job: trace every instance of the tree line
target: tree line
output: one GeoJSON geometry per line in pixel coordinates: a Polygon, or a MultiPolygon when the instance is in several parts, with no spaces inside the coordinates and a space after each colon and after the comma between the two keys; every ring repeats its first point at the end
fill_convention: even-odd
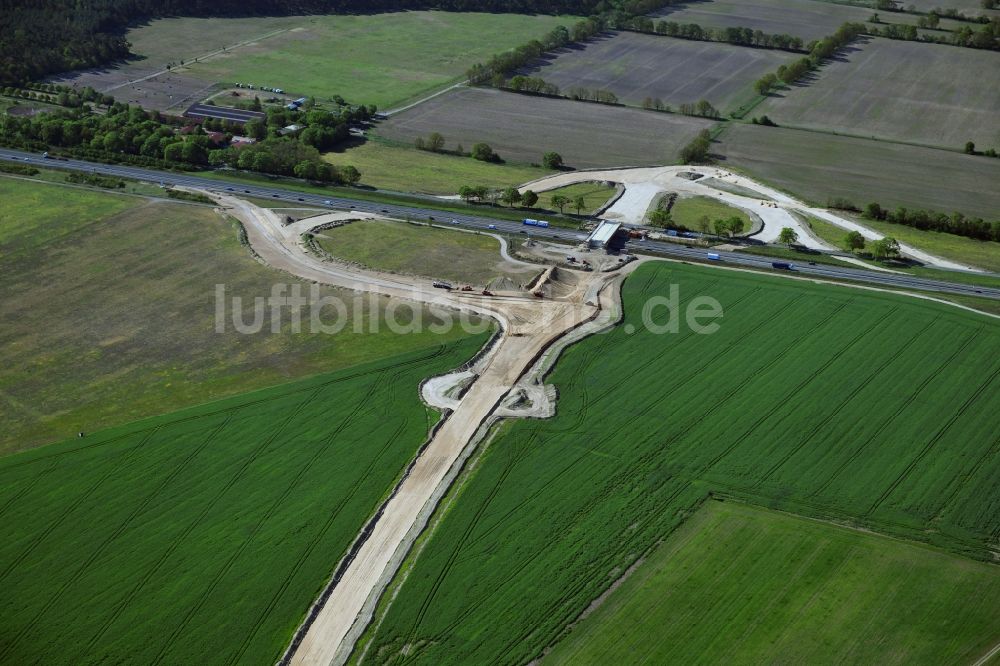
{"type": "Polygon", "coordinates": [[[370,109],[366,107],[352,107],[336,112],[315,109],[308,111],[269,110],[265,121],[251,121],[242,128],[227,122],[215,120],[206,121],[207,129],[218,128],[230,137],[237,131],[259,140],[254,144],[238,147],[218,147],[202,126],[185,119],[164,116],[156,111],[148,112],[137,106],[114,102],[100,115],[89,107],[60,109],[31,117],[0,115],[0,143],[7,146],[31,150],[57,149],[63,153],[90,160],[138,164],[158,168],[196,168],[227,165],[231,167],[279,175],[295,176],[326,182],[354,184],[361,176],[353,167],[336,168],[321,159],[319,149],[328,149],[348,136],[348,124],[369,117],[370,109]],[[291,123],[302,125],[304,129],[294,135],[282,135],[282,129],[291,123]]]}
{"type": "Polygon", "coordinates": [[[405,10],[428,9],[487,12],[569,14],[585,15],[602,11],[651,11],[661,4],[650,0],[85,0],[5,0],[0,11],[0,85],[20,85],[53,73],[102,65],[131,56],[130,47],[124,35],[129,24],[167,16],[228,17],[264,16],[322,13],[374,13],[405,10]]]}
{"type": "Polygon", "coordinates": [[[764,95],[777,86],[779,82],[786,84],[794,83],[819,67],[820,64],[866,31],[866,25],[859,23],[846,23],[841,26],[831,35],[811,43],[808,55],[789,64],[783,64],[773,73],[769,73],[756,81],[754,85],[758,93],[764,95]]]}
{"type": "Polygon", "coordinates": [[[897,40],[926,42],[972,48],[992,50],[1000,50],[1000,17],[995,17],[976,31],[971,26],[963,26],[947,35],[934,36],[920,33],[917,26],[909,25],[886,24],[882,27],[874,26],[868,30],[869,34],[897,40]]]}
{"type": "Polygon", "coordinates": [[[1000,241],[1000,219],[991,223],[979,218],[968,217],[956,211],[950,216],[943,213],[936,213],[923,210],[910,210],[904,207],[898,207],[894,212],[884,208],[876,202],[867,204],[862,214],[865,218],[897,224],[923,230],[941,232],[982,240],[1000,241]]]}
{"type": "Polygon", "coordinates": [[[807,50],[801,38],[786,34],[771,34],[745,27],[707,28],[694,23],[681,24],[673,21],[661,20],[657,21],[645,16],[633,18],[622,29],[648,34],[653,34],[699,41],[711,41],[749,47],[775,49],[799,52],[807,50]]]}

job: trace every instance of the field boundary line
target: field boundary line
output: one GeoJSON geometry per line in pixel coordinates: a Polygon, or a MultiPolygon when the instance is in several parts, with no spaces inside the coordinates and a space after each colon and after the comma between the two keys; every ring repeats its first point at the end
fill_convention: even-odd
{"type": "Polygon", "coordinates": [[[181,461],[131,512],[112,534],[105,538],[91,554],[78,566],[74,572],[53,595],[45,602],[32,619],[16,637],[11,641],[10,646],[16,645],[47,611],[79,578],[87,569],[103,555],[105,548],[119,537],[161,491],[170,484],[193,459],[199,455],[232,420],[233,413],[229,413],[221,424],[215,427],[212,432],[181,461]]]}
{"type": "Polygon", "coordinates": [[[230,49],[235,49],[252,43],[270,38],[291,30],[293,28],[284,28],[253,38],[231,45],[224,46],[212,52],[200,55],[186,61],[184,65],[179,65],[178,68],[166,68],[158,71],[152,74],[135,79],[131,79],[119,84],[106,88],[102,92],[106,93],[130,85],[143,82],[174,71],[180,68],[188,68],[187,63],[197,63],[204,60],[226,52],[230,49]]]}
{"type": "MultiPolygon", "coordinates": [[[[14,559],[0,574],[1,581],[14,569],[55,529],[84,501],[88,499],[104,482],[114,474],[118,472],[119,468],[129,462],[139,449],[144,446],[160,428],[158,427],[147,433],[145,437],[133,447],[123,452],[120,459],[102,476],[85,490],[81,496],[76,499],[69,509],[61,514],[44,529],[19,556],[14,559]]],[[[0,659],[9,651],[11,644],[0,654],[0,659]]]]}
{"type": "Polygon", "coordinates": [[[1000,643],[994,646],[994,647],[981,657],[974,662],[971,666],[984,666],[995,656],[1000,652],[1000,643]]]}
{"type": "MultiPolygon", "coordinates": [[[[210,598],[221,581],[229,572],[233,564],[245,551],[274,514],[293,492],[301,480],[313,466],[318,458],[328,451],[328,446],[316,446],[312,455],[303,462],[282,493],[273,500],[265,513],[259,517],[247,535],[208,584],[200,596],[184,615],[181,621],[175,628],[154,659],[153,664],[161,663],[167,652],[192,619],[210,598]]],[[[366,392],[355,400],[355,404],[348,415],[333,430],[323,441],[326,445],[354,420],[360,414],[376,407],[369,399],[376,390],[386,379],[387,368],[375,377],[366,392]]],[[[307,402],[312,402],[315,396],[307,402]]]]}
{"type": "Polygon", "coordinates": [[[131,590],[120,602],[88,644],[86,651],[91,651],[97,643],[116,621],[138,593],[158,571],[161,567],[209,513],[226,492],[242,477],[246,470],[263,451],[271,445],[285,427],[312,401],[322,388],[322,386],[317,388],[296,407],[271,435],[252,451],[228,482],[224,484],[204,506],[201,512],[182,531],[170,544],[153,565],[131,590]]]}

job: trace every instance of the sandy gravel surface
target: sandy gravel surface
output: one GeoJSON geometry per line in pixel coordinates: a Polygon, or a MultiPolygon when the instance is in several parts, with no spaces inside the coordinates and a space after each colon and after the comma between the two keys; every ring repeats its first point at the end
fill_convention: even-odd
{"type": "MultiPolygon", "coordinates": [[[[760,216],[764,223],[763,229],[753,237],[766,242],[775,242],[783,227],[792,227],[797,233],[800,243],[813,249],[826,250],[836,249],[815,237],[791,212],[814,216],[847,230],[858,230],[870,241],[882,238],[882,234],[826,209],[809,206],[784,193],[743,176],[715,167],[693,166],[666,166],[645,168],[567,172],[534,181],[521,187],[521,191],[528,189],[540,192],[581,182],[603,180],[621,183],[626,189],[624,195],[605,213],[604,217],[632,224],[642,224],[645,213],[653,199],[661,192],[676,192],[680,194],[707,196],[760,216]],[[702,182],[707,178],[756,191],[776,203],[777,207],[761,205],[762,200],[720,190],[702,182]],[[691,180],[677,175],[686,172],[703,174],[703,179],[691,180]]],[[[942,268],[979,271],[975,268],[938,257],[908,245],[900,243],[902,253],[929,265],[942,268]]]]}

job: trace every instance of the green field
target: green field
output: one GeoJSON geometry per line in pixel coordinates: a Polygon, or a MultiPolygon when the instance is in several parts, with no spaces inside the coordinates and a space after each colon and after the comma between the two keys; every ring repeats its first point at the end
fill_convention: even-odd
{"type": "MultiPolygon", "coordinates": [[[[982,241],[946,233],[922,230],[907,226],[861,218],[858,222],[882,234],[894,237],[899,241],[947,259],[969,263],[977,267],[1000,273],[1000,242],[990,241],[982,241]]],[[[1000,219],[999,213],[995,219],[1000,219]]]]}
{"type": "MultiPolygon", "coordinates": [[[[567,350],[548,380],[559,390],[558,414],[550,420],[509,422],[470,465],[432,523],[431,531],[388,594],[354,660],[436,664],[529,662],[556,641],[566,627],[625,570],[686,519],[709,492],[934,544],[984,559],[992,559],[1000,524],[1000,440],[1000,332],[994,319],[930,302],[895,295],[680,264],[656,263],[642,266],[624,284],[625,322],[608,334],[589,338],[567,350]],[[726,312],[716,333],[701,336],[682,323],[677,333],[656,334],[642,324],[643,305],[653,296],[667,296],[671,285],[679,287],[681,308],[702,294],[717,299],[726,312]]],[[[665,324],[662,307],[653,323],[665,324]]]]}
{"type": "MultiPolygon", "coordinates": [[[[430,333],[403,335],[355,333],[353,319],[336,335],[290,332],[286,315],[282,335],[270,335],[270,317],[260,333],[243,335],[228,324],[224,333],[215,333],[215,284],[226,284],[227,294],[243,298],[244,321],[252,321],[253,298],[270,296],[273,283],[294,284],[294,278],[258,264],[239,243],[233,224],[206,207],[0,177],[0,282],[0,361],[5,369],[0,380],[0,409],[5,415],[0,454],[13,451],[227,396],[435,344],[439,338],[430,333]]],[[[358,309],[358,318],[378,313],[385,303],[381,298],[358,309]]],[[[355,295],[323,287],[321,296],[340,295],[350,304],[355,295]]]]}
{"type": "MultiPolygon", "coordinates": [[[[748,214],[737,208],[728,205],[716,199],[704,196],[694,196],[692,197],[679,197],[671,209],[671,218],[676,224],[681,225],[693,230],[700,230],[699,221],[704,217],[708,217],[711,223],[719,219],[727,219],[731,217],[739,217],[744,223],[744,233],[751,230],[752,222],[748,214]]],[[[710,230],[715,229],[711,225],[710,230]]]]}
{"type": "Polygon", "coordinates": [[[0,662],[9,663],[84,664],[111,663],[274,663],[341,557],[417,451],[437,417],[417,397],[421,379],[452,369],[469,359],[486,340],[481,335],[198,407],[0,459],[0,499],[5,535],[0,547],[0,577],[4,590],[0,611],[4,639],[0,645],[0,662]]]}
{"type": "Polygon", "coordinates": [[[322,248],[335,257],[381,271],[418,275],[438,279],[482,285],[499,276],[507,276],[517,282],[527,282],[540,272],[541,268],[526,267],[506,262],[501,258],[499,242],[494,238],[484,235],[389,221],[378,220],[354,223],[319,232],[315,239],[322,248]]]}
{"type": "MultiPolygon", "coordinates": [[[[1000,272],[1000,242],[980,241],[951,234],[921,230],[906,226],[870,220],[858,217],[858,222],[886,235],[893,237],[900,241],[941,257],[963,262],[995,272],[1000,272]]],[[[842,250],[847,230],[815,217],[807,216],[807,222],[814,234],[826,242],[842,250]]],[[[909,268],[892,265],[892,269],[899,269],[916,274],[922,274],[939,279],[963,282],[990,283],[988,278],[984,279],[965,273],[918,267],[909,268]]]]}
{"type": "Polygon", "coordinates": [[[384,109],[459,81],[470,64],[542,36],[557,25],[571,24],[575,18],[534,15],[410,11],[375,15],[327,15],[241,19],[189,18],[161,19],[127,32],[134,52],[147,57],[150,64],[159,65],[188,59],[256,37],[270,36],[190,65],[184,71],[204,81],[243,82],[282,88],[291,93],[327,98],[337,93],[352,103],[375,104],[384,109]]]}
{"type": "Polygon", "coordinates": [[[583,197],[585,205],[580,214],[590,215],[602,208],[615,193],[615,187],[598,182],[589,182],[565,186],[539,193],[538,207],[558,212],[558,207],[551,203],[552,197],[559,195],[570,198],[570,203],[564,209],[564,213],[578,213],[574,203],[578,197],[583,197]]]}
{"type": "Polygon", "coordinates": [[[712,151],[724,155],[726,167],[742,169],[752,176],[819,205],[826,205],[830,197],[842,197],[861,207],[874,200],[891,209],[900,206],[923,209],[950,214],[956,211],[990,220],[996,219],[1000,206],[1000,190],[995,185],[1000,179],[1000,160],[942,150],[827,134],[809,131],[735,124],[725,131],[712,151]]]}
{"type": "Polygon", "coordinates": [[[1000,616],[994,611],[994,600],[1000,596],[1000,568],[887,538],[729,502],[709,502],[661,545],[615,592],[544,659],[543,664],[706,663],[814,663],[921,664],[971,663],[990,650],[1000,636],[1000,616]]]}
{"type": "MultiPolygon", "coordinates": [[[[551,171],[542,168],[523,165],[486,163],[472,158],[421,151],[414,148],[380,142],[370,141],[342,152],[325,154],[324,159],[336,165],[354,165],[362,174],[362,184],[386,190],[444,195],[455,195],[463,185],[484,185],[498,188],[514,186],[549,175],[551,171]]],[[[464,146],[467,151],[472,146],[464,146]]]]}

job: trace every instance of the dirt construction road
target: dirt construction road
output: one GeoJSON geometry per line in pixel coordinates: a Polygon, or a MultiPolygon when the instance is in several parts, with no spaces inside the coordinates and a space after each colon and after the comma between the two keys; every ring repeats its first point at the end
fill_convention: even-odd
{"type": "Polygon", "coordinates": [[[562,272],[570,286],[557,285],[563,295],[543,300],[525,295],[491,297],[434,289],[429,281],[362,270],[326,261],[308,254],[300,243],[301,234],[330,221],[371,217],[360,213],[330,213],[283,226],[278,214],[236,198],[214,193],[207,193],[244,225],[250,245],[263,262],[299,277],[346,288],[373,292],[490,317],[500,324],[501,331],[494,347],[472,367],[477,377],[410,467],[406,475],[354,546],[354,557],[337,565],[337,580],[315,604],[306,623],[300,629],[283,661],[293,664],[325,665],[344,662],[371,616],[371,611],[458,471],[465,457],[485,432],[487,423],[496,418],[501,402],[532,365],[560,338],[599,318],[617,302],[621,273],[562,272]]]}

